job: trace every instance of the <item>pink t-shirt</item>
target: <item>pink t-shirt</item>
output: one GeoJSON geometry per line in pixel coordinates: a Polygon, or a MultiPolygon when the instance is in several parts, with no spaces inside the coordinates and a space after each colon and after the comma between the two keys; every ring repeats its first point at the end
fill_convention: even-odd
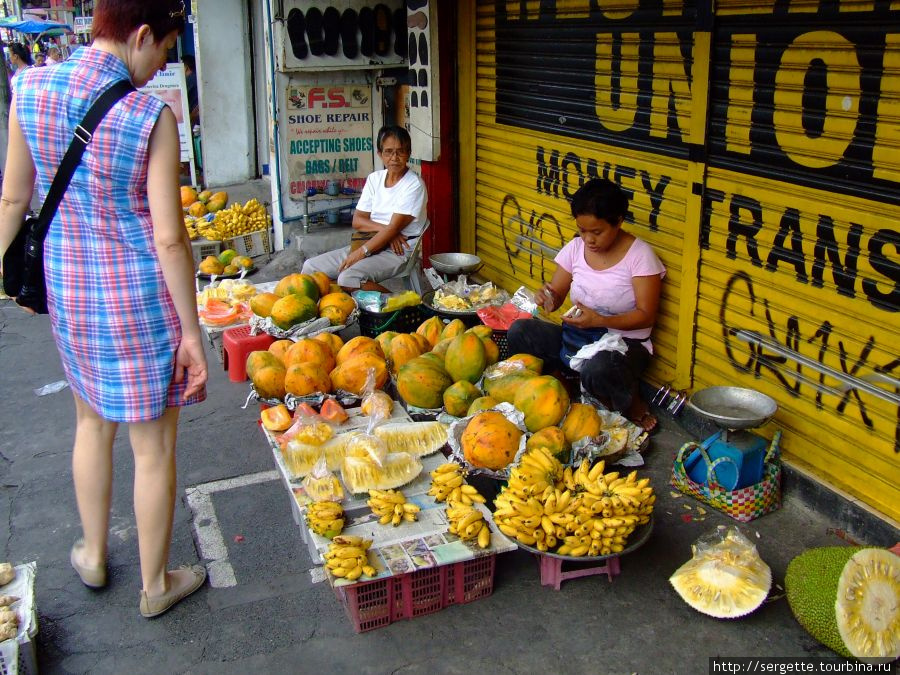
{"type": "MultiPolygon", "coordinates": [[[[636,237],[622,260],[606,270],[595,270],[586,263],[584,242],[580,237],[576,237],[562,248],[555,258],[557,264],[573,276],[569,295],[573,304],[578,302],[603,315],[618,315],[636,309],[636,302],[632,278],[659,274],[662,279],[666,273],[665,268],[649,244],[636,237]]],[[[652,327],[629,331],[619,331],[623,337],[645,340],[651,335],[652,327]]]]}

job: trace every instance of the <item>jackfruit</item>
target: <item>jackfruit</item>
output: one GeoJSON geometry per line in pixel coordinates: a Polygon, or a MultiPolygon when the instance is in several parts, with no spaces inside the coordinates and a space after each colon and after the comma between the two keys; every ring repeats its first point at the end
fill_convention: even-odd
{"type": "Polygon", "coordinates": [[[823,547],[809,550],[793,559],[788,566],[785,579],[786,594],[791,609],[798,621],[812,636],[842,656],[893,658],[900,656],[900,558],[885,549],[857,547],[823,547]]]}
{"type": "Polygon", "coordinates": [[[693,558],[680,567],[670,578],[670,582],[681,597],[693,608],[702,613],[718,618],[735,618],[746,615],[758,608],[767,597],[771,584],[771,570],[760,557],[755,546],[734,528],[729,528],[725,535],[713,543],[701,539],[693,548],[693,558]]]}
{"type": "Polygon", "coordinates": [[[374,435],[384,441],[391,453],[404,452],[417,457],[423,457],[435,453],[448,442],[448,426],[436,421],[424,421],[422,422],[406,422],[385,424],[374,428],[374,435]]]}
{"type": "Polygon", "coordinates": [[[341,470],[343,482],[352,493],[361,493],[373,489],[385,490],[399,487],[408,483],[417,477],[422,469],[422,465],[418,458],[406,453],[389,453],[380,466],[368,458],[348,456],[344,458],[341,470]]]}

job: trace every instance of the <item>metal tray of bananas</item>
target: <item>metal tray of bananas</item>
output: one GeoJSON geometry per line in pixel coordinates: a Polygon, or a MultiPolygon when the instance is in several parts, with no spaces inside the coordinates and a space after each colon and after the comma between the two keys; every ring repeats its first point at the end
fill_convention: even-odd
{"type": "Polygon", "coordinates": [[[556,558],[567,561],[588,562],[600,562],[608,559],[625,555],[634,551],[644,544],[649,538],[653,528],[653,517],[651,514],[649,522],[639,526],[629,535],[629,541],[628,546],[621,551],[607,555],[595,556],[574,556],[562,555],[549,551],[542,551],[532,546],[523,543],[514,538],[509,539],[515,542],[520,548],[538,555],[556,558]]]}

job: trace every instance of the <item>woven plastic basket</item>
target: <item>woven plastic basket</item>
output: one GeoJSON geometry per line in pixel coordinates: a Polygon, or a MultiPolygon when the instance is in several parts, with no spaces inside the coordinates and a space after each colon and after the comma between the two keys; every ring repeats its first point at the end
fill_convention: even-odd
{"type": "Polygon", "coordinates": [[[499,351],[499,359],[504,360],[510,356],[507,333],[509,331],[494,329],[492,335],[493,341],[497,344],[499,351]]]}
{"type": "Polygon", "coordinates": [[[373,338],[386,331],[392,331],[400,333],[413,333],[420,325],[422,318],[419,306],[401,308],[393,312],[374,312],[360,308],[358,321],[361,335],[373,338]]]}

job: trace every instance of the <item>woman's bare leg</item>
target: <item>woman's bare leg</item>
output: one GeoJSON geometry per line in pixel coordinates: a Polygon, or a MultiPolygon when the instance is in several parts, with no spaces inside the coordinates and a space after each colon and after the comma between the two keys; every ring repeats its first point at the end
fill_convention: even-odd
{"type": "Polygon", "coordinates": [[[77,504],[84,537],[84,546],[79,553],[79,564],[91,568],[103,567],[106,561],[112,485],[112,448],[118,424],[103,419],[81,398],[73,394],[76,408],[76,429],[72,460],[73,476],[77,504]]]}
{"type": "Polygon", "coordinates": [[[134,495],[134,508],[137,525],[143,589],[149,596],[157,596],[166,592],[170,586],[166,572],[173,524],[176,483],[176,471],[175,450],[179,408],[171,407],[157,420],[129,424],[129,431],[135,462],[134,495]]]}

